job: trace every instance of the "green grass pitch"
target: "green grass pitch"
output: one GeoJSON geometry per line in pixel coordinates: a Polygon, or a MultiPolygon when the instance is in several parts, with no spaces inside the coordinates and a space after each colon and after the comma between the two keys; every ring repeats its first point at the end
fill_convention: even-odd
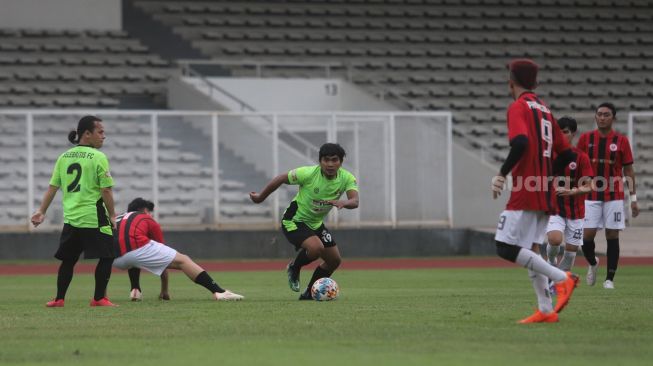
{"type": "MultiPolygon", "coordinates": [[[[294,365],[311,364],[356,365],[640,365],[649,365],[653,357],[653,266],[621,266],[616,279],[617,290],[607,291],[600,286],[588,287],[583,281],[557,324],[517,325],[516,321],[530,314],[536,305],[534,295],[525,269],[446,269],[378,271],[339,271],[334,277],[341,287],[340,299],[330,302],[297,302],[297,295],[288,289],[284,272],[245,272],[211,273],[220,284],[246,296],[246,300],[238,303],[211,302],[209,293],[177,272],[171,276],[171,302],[158,301],[158,278],[143,272],[144,302],[128,302],[129,287],[126,272],[114,273],[109,286],[109,296],[120,308],[90,308],[87,303],[92,293],[92,275],[76,275],[69,291],[65,308],[47,309],[43,304],[55,294],[55,275],[0,276],[0,365],[208,365],[294,365]]],[[[306,271],[302,274],[305,281],[310,274],[306,271]]]]}

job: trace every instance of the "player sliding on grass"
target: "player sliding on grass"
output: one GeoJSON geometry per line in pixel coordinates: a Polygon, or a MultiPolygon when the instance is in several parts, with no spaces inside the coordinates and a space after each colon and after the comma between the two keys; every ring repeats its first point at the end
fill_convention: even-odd
{"type": "Polygon", "coordinates": [[[341,263],[341,257],[333,237],[322,221],[332,207],[354,209],[359,205],[357,181],[352,174],[341,167],[345,154],[344,149],[338,144],[326,143],[319,149],[319,165],[299,167],[272,179],[260,193],[250,192],[250,199],[257,204],[262,202],[283,184],[299,185],[299,191],[285,211],[282,221],[282,231],[290,243],[294,245],[298,253],[295,259],[288,264],[287,271],[290,288],[297,293],[300,289],[300,268],[320,258],[324,261],[316,268],[305,290],[298,299],[303,300],[312,300],[310,289],[315,281],[324,277],[330,277],[341,263]],[[347,196],[347,200],[338,200],[344,192],[347,196]]]}
{"type": "MultiPolygon", "coordinates": [[[[556,188],[557,203],[555,214],[550,216],[547,231],[548,242],[547,249],[548,262],[564,271],[570,271],[574,263],[578,247],[582,245],[583,235],[583,221],[585,214],[585,197],[592,189],[592,182],[593,172],[589,158],[585,153],[576,148],[571,148],[577,157],[566,166],[563,174],[564,178],[556,188]],[[556,263],[559,250],[564,238],[565,245],[564,253],[560,263],[556,263]]],[[[558,124],[567,142],[572,145],[577,129],[577,121],[570,117],[563,117],[558,120],[558,124]]]]}
{"type": "MultiPolygon", "coordinates": [[[[145,269],[156,275],[160,276],[166,268],[182,270],[192,281],[206,288],[213,294],[213,298],[220,301],[235,300],[241,300],[245,297],[221,288],[211,277],[207,272],[188,257],[165,245],[161,228],[151,215],[154,209],[154,203],[137,197],[128,206],[128,212],[117,217],[116,221],[117,231],[114,243],[116,252],[119,256],[112,264],[119,269],[139,268],[145,269]]],[[[130,296],[134,299],[140,299],[140,289],[135,292],[133,288],[130,296]]]]}
{"type": "Polygon", "coordinates": [[[552,185],[552,166],[554,171],[559,171],[575,157],[571,149],[565,140],[557,123],[546,104],[532,91],[536,86],[538,66],[532,60],[521,59],[512,61],[509,65],[510,75],[509,83],[510,93],[515,102],[510,105],[507,115],[508,135],[511,147],[509,154],[501,168],[499,174],[493,178],[492,185],[493,196],[495,200],[502,192],[507,174],[512,173],[513,182],[510,197],[505,210],[501,214],[495,238],[498,256],[527,268],[538,300],[538,310],[532,315],[520,321],[519,323],[558,322],[558,314],[567,304],[578,281],[578,277],[569,272],[565,272],[551,265],[540,256],[539,251],[544,239],[548,216],[552,209],[554,189],[552,185]],[[555,283],[558,299],[554,309],[548,289],[548,278],[555,283]],[[559,154],[556,162],[552,161],[552,152],[559,154]]]}

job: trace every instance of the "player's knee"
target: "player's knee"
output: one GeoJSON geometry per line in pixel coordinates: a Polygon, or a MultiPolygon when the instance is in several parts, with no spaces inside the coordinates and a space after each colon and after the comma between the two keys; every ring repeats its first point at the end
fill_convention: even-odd
{"type": "Polygon", "coordinates": [[[329,258],[329,260],[325,262],[327,262],[327,264],[331,270],[335,270],[336,269],[340,266],[341,262],[341,257],[338,256],[338,257],[333,258],[329,258]]]}
{"type": "Polygon", "coordinates": [[[521,249],[520,247],[514,245],[510,245],[502,242],[496,241],[497,255],[502,258],[512,262],[515,262],[518,255],[521,249]]]}

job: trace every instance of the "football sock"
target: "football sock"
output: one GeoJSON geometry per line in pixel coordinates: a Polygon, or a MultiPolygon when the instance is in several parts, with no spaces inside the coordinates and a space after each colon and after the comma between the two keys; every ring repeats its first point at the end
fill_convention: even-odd
{"type": "Polygon", "coordinates": [[[537,297],[538,303],[538,309],[542,312],[546,314],[553,312],[552,300],[548,288],[548,278],[541,274],[535,272],[531,270],[528,270],[528,274],[531,281],[537,297]]]}
{"type": "Polygon", "coordinates": [[[595,243],[593,239],[589,240],[583,240],[583,248],[582,246],[583,253],[588,263],[593,266],[597,264],[595,256],[596,256],[595,251],[595,243]]]}
{"type": "Polygon", "coordinates": [[[292,267],[296,270],[298,270],[305,265],[310,263],[315,259],[311,259],[308,257],[306,249],[302,248],[300,248],[296,257],[292,263],[291,262],[291,267],[292,267]]]}
{"type": "Polygon", "coordinates": [[[223,293],[226,291],[220,287],[212,278],[206,271],[202,271],[195,279],[195,283],[199,284],[207,289],[212,293],[223,293]]]}
{"type": "Polygon", "coordinates": [[[106,296],[106,289],[110,278],[113,260],[113,258],[100,258],[96,267],[95,272],[95,288],[94,299],[97,301],[101,299],[106,296]]]}
{"type": "Polygon", "coordinates": [[[315,281],[316,281],[321,278],[328,277],[330,277],[333,272],[322,268],[321,266],[318,266],[314,271],[310,281],[309,282],[307,287],[307,291],[311,292],[310,291],[315,281]]]}
{"type": "Polygon", "coordinates": [[[547,244],[547,254],[548,262],[553,265],[557,265],[557,258],[559,251],[560,246],[554,246],[550,244],[547,244]]]}
{"type": "Polygon", "coordinates": [[[61,263],[58,271],[57,284],[57,292],[56,299],[64,299],[68,288],[73,276],[74,267],[78,259],[78,257],[71,259],[64,259],[61,263]]]}
{"type": "Polygon", "coordinates": [[[545,276],[557,283],[566,279],[566,273],[556,267],[551,265],[546,261],[539,254],[527,249],[521,248],[516,259],[516,263],[528,269],[545,276]]]}
{"type": "Polygon", "coordinates": [[[607,274],[606,279],[612,281],[613,281],[617,270],[620,253],[619,240],[618,238],[616,239],[607,239],[607,274]]]}
{"type": "Polygon", "coordinates": [[[133,267],[128,270],[128,273],[131,285],[131,289],[137,289],[141,292],[140,281],[140,275],[141,271],[140,268],[133,267]]]}
{"type": "Polygon", "coordinates": [[[576,255],[576,251],[569,251],[565,250],[562,258],[558,266],[560,269],[566,272],[571,270],[575,261],[576,255]]]}

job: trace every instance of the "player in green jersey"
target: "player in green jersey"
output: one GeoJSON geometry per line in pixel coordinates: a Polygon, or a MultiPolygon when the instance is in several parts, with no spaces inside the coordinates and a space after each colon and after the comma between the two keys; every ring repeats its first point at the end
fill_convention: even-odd
{"type": "Polygon", "coordinates": [[[339,144],[325,143],[319,150],[319,165],[299,167],[288,172],[278,175],[269,182],[260,193],[250,192],[250,199],[257,204],[262,202],[283,184],[299,185],[299,191],[285,211],[282,221],[282,231],[290,243],[294,245],[298,252],[296,258],[288,264],[287,271],[290,288],[297,293],[300,289],[299,276],[301,267],[319,258],[324,260],[315,270],[306,290],[300,295],[300,300],[311,300],[310,289],[315,281],[324,277],[330,277],[341,263],[341,257],[333,237],[322,221],[332,207],[354,209],[359,205],[357,180],[351,173],[341,167],[345,154],[344,150],[339,144]],[[339,199],[344,192],[347,197],[346,201],[339,199]]]}
{"type": "Polygon", "coordinates": [[[86,116],[80,119],[76,130],[71,131],[68,136],[69,141],[76,145],[58,157],[50,181],[48,189],[45,193],[40,207],[31,217],[32,224],[36,227],[44,221],[46,212],[59,189],[64,193],[62,201],[64,220],[64,226],[61,234],[59,247],[55,255],[61,262],[58,272],[56,298],[45,305],[48,307],[63,307],[65,295],[73,276],[73,269],[83,251],[86,259],[99,259],[95,272],[95,292],[90,306],[115,306],[105,296],[106,289],[110,276],[114,254],[112,229],[115,225],[115,214],[112,187],[114,183],[110,173],[109,164],[106,155],[98,150],[103,144],[105,136],[101,119],[94,116],[86,116]]]}

